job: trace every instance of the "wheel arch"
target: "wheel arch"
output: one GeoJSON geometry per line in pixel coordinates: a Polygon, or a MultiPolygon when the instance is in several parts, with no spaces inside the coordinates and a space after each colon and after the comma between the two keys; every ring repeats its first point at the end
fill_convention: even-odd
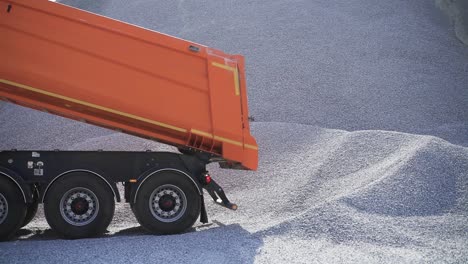
{"type": "Polygon", "coordinates": [[[0,167],[0,177],[4,177],[8,179],[14,183],[18,188],[21,192],[25,203],[29,203],[32,202],[32,193],[31,189],[18,174],[13,171],[10,170],[2,167],[0,167]]]}
{"type": "Polygon", "coordinates": [[[161,173],[169,171],[170,172],[174,172],[178,174],[182,175],[188,178],[193,184],[200,195],[203,195],[202,188],[201,188],[199,183],[197,183],[196,179],[188,173],[178,169],[172,168],[164,168],[162,169],[150,170],[144,173],[138,177],[138,185],[133,190],[130,199],[133,203],[136,203],[136,201],[140,188],[146,180],[161,173]]]}
{"type": "Polygon", "coordinates": [[[108,181],[105,177],[98,173],[94,171],[86,169],[72,169],[74,170],[69,170],[62,173],[58,175],[52,180],[49,182],[43,193],[41,198],[41,202],[43,203],[51,186],[59,179],[72,173],[81,172],[88,173],[86,174],[92,175],[99,178],[106,183],[111,190],[114,196],[114,199],[118,202],[122,201],[121,200],[119,192],[115,183],[113,181],[112,183],[108,181]]]}

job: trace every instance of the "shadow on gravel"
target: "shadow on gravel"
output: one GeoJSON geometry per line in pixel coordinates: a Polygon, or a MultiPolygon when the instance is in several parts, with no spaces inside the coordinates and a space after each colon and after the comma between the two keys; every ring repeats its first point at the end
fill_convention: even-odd
{"type": "MultiPolygon", "coordinates": [[[[31,229],[25,228],[21,228],[16,234],[14,240],[23,241],[32,241],[51,240],[64,239],[60,235],[51,229],[39,229],[35,228],[31,229]]],[[[122,229],[116,232],[111,233],[110,231],[106,231],[103,235],[95,237],[89,238],[92,239],[108,238],[125,236],[132,237],[148,235],[150,234],[141,226],[130,227],[131,228],[122,229]]],[[[188,230],[185,234],[197,231],[193,228],[188,230]]]]}
{"type": "Polygon", "coordinates": [[[60,238],[58,234],[54,231],[51,229],[29,229],[23,228],[16,232],[16,234],[15,239],[21,241],[33,240],[31,241],[39,240],[51,240],[58,239],[60,238]]]}
{"type": "Polygon", "coordinates": [[[238,224],[226,225],[215,221],[211,226],[197,226],[193,231],[184,234],[159,236],[147,234],[142,228],[134,227],[122,230],[114,234],[95,238],[71,240],[60,239],[57,234],[50,229],[39,231],[24,229],[20,230],[18,234],[29,237],[0,244],[0,254],[3,262],[8,263],[26,262],[30,261],[36,263],[65,263],[74,262],[78,259],[82,262],[125,263],[131,262],[136,263],[146,263],[150,262],[165,263],[173,263],[175,255],[179,263],[253,263],[259,249],[263,245],[263,241],[257,236],[250,233],[238,224]]]}
{"type": "MultiPolygon", "coordinates": [[[[50,240],[63,239],[60,235],[51,229],[32,229],[22,228],[16,233],[15,240],[24,241],[31,241],[50,240]]],[[[139,236],[148,235],[148,233],[143,227],[137,226],[139,227],[133,227],[119,230],[119,231],[112,233],[109,231],[102,235],[94,238],[108,238],[126,236],[139,236]]],[[[188,230],[191,232],[195,230],[188,230]]]]}
{"type": "MultiPolygon", "coordinates": [[[[51,229],[47,229],[29,228],[23,228],[18,230],[13,240],[22,241],[29,241],[50,240],[63,239],[60,235],[51,229]]],[[[102,236],[92,237],[96,239],[102,238],[123,237],[125,236],[130,237],[143,236],[152,235],[146,230],[140,226],[136,226],[128,228],[122,229],[114,232],[107,230],[102,236]]],[[[210,223],[195,227],[189,229],[181,235],[190,233],[195,232],[202,232],[215,224],[219,226],[224,226],[224,225],[215,221],[215,223],[210,223]]]]}

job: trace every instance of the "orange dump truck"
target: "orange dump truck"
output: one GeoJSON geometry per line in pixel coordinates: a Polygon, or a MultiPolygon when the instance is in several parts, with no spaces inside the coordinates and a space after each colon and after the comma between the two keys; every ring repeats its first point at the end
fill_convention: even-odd
{"type": "Polygon", "coordinates": [[[224,168],[256,170],[258,161],[258,146],[250,133],[243,56],[230,55],[208,47],[45,0],[0,0],[0,99],[39,110],[176,146],[181,153],[106,151],[73,151],[13,150],[0,152],[0,239],[7,239],[33,218],[39,203],[43,202],[46,219],[51,227],[65,237],[77,238],[93,236],[104,232],[112,219],[115,203],[121,199],[116,184],[123,182],[125,199],[130,205],[138,221],[150,232],[161,234],[178,233],[192,226],[199,215],[202,222],[207,222],[203,196],[203,188],[218,203],[231,209],[236,209],[206,170],[207,163],[217,162],[224,168]]]}

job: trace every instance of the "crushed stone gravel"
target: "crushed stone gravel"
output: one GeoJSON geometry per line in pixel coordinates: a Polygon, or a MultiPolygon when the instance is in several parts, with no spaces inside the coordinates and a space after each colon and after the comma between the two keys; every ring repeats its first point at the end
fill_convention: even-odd
{"type": "MultiPolygon", "coordinates": [[[[234,213],[206,200],[210,223],[196,225],[185,234],[166,236],[149,236],[139,225],[127,204],[117,204],[114,219],[104,237],[76,240],[63,240],[47,226],[41,207],[36,218],[19,232],[16,240],[0,243],[0,263],[59,263],[81,262],[104,263],[374,263],[468,263],[468,49],[456,40],[448,21],[431,1],[308,0],[236,1],[181,0],[175,1],[63,0],[62,3],[218,48],[227,52],[244,54],[247,59],[249,107],[256,121],[252,123],[252,131],[260,147],[260,166],[257,172],[224,170],[210,164],[210,173],[226,190],[230,199],[240,206],[234,213]]],[[[128,150],[176,151],[171,147],[5,103],[0,106],[0,149],[128,150]]]]}

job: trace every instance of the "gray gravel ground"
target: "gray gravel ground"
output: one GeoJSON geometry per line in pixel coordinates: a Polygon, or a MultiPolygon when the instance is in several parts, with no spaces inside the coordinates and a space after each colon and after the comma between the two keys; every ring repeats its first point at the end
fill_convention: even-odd
{"type": "MultiPolygon", "coordinates": [[[[239,172],[210,167],[212,174],[241,208],[234,213],[210,203],[206,204],[211,221],[208,225],[198,224],[186,234],[167,236],[148,236],[138,225],[126,204],[117,204],[115,216],[107,234],[99,239],[62,240],[48,228],[41,211],[33,222],[20,231],[15,241],[0,243],[0,263],[67,263],[71,262],[120,263],[134,262],[187,263],[468,263],[468,49],[457,41],[447,21],[430,1],[331,1],[116,1],[66,0],[65,3],[235,53],[247,56],[250,110],[256,121],[251,126],[260,146],[260,169],[256,172],[239,172]]],[[[0,149],[45,149],[172,150],[166,146],[4,103],[0,108],[0,149]]]]}

